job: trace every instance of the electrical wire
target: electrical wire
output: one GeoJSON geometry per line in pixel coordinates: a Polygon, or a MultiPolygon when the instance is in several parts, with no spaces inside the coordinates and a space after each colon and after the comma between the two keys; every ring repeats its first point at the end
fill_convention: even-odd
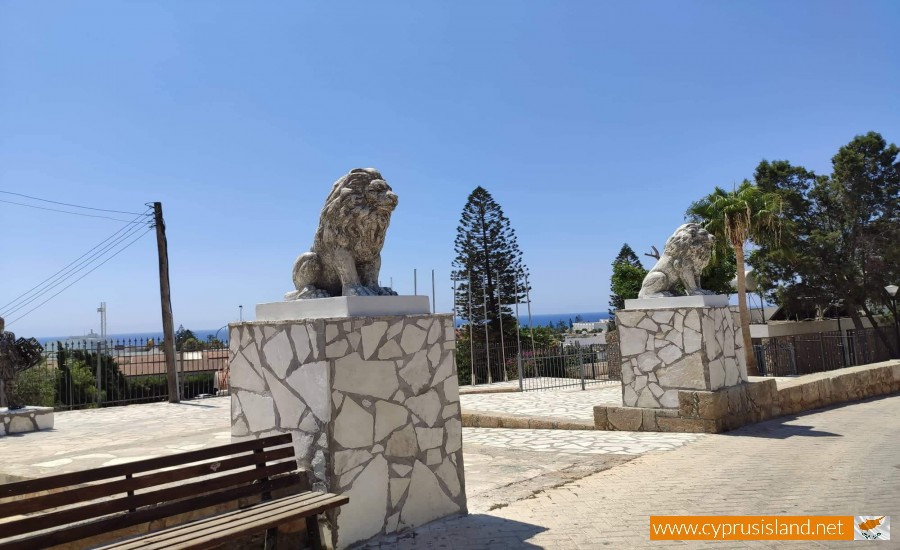
{"type": "MultiPolygon", "coordinates": [[[[41,288],[47,283],[68,270],[81,260],[124,231],[133,229],[135,226],[129,225],[133,222],[128,222],[127,224],[83,254],[61,269],[11,301],[0,308],[0,311],[7,312],[9,307],[15,305],[34,291],[41,288]]],[[[146,215],[151,210],[149,209],[142,214],[138,214],[134,221],[146,215]]],[[[122,238],[128,238],[124,234],[122,238]]],[[[38,294],[43,293],[42,289],[38,294]]]]}
{"type": "Polygon", "coordinates": [[[23,194],[14,192],[0,190],[0,193],[18,196],[34,200],[60,205],[90,210],[124,214],[133,215],[138,215],[137,213],[125,211],[107,209],[84,206],[44,199],[23,194]]]}
{"type": "Polygon", "coordinates": [[[54,294],[33,308],[6,324],[9,326],[28,315],[48,302],[79,281],[112,259],[131,246],[149,232],[153,230],[152,226],[142,233],[136,238],[110,256],[77,279],[73,281],[58,292],[54,294]]]}
{"type": "Polygon", "coordinates": [[[10,315],[20,310],[41,297],[53,289],[64,283],[73,276],[82,271],[103,257],[107,252],[120,244],[139,231],[141,226],[133,226],[124,234],[98,251],[95,255],[77,264],[77,269],[72,269],[55,279],[52,284],[46,285],[35,294],[26,300],[21,302],[14,307],[3,311],[4,316],[10,315]]]}
{"type": "Polygon", "coordinates": [[[107,219],[127,223],[141,223],[139,222],[129,222],[123,219],[100,215],[81,213],[58,209],[44,207],[9,201],[0,199],[0,203],[3,203],[21,206],[31,208],[74,215],[86,217],[99,218],[107,219]]]}

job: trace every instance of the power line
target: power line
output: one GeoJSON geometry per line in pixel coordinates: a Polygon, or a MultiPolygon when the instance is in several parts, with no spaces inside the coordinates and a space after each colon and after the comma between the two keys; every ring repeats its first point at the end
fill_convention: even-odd
{"type": "Polygon", "coordinates": [[[58,209],[44,207],[9,201],[0,199],[0,202],[15,205],[37,209],[62,213],[87,217],[108,219],[121,222],[130,223],[141,223],[139,222],[129,222],[126,220],[107,216],[74,212],[58,209]]]}
{"type": "Polygon", "coordinates": [[[76,265],[77,269],[70,269],[65,273],[55,278],[50,285],[45,285],[33,296],[24,301],[19,303],[14,307],[3,312],[4,315],[9,315],[18,311],[41,297],[54,288],[65,282],[74,275],[83,270],[101,258],[110,250],[136,233],[142,228],[139,226],[131,226],[131,228],[123,235],[101,249],[94,256],[80,262],[76,265]]]}
{"type": "Polygon", "coordinates": [[[10,325],[25,317],[48,302],[73,285],[100,267],[132,245],[149,232],[153,230],[153,228],[149,228],[136,238],[110,256],[77,279],[73,281],[68,285],[36,306],[7,324],[10,325]]]}
{"type": "Polygon", "coordinates": [[[133,215],[139,215],[133,212],[115,210],[92,207],[78,205],[39,198],[19,193],[0,190],[0,193],[18,196],[34,200],[60,205],[90,210],[124,214],[133,215]]]}
{"type": "MultiPolygon", "coordinates": [[[[127,224],[83,254],[61,269],[14,299],[10,302],[0,307],[0,311],[6,311],[8,307],[15,304],[49,281],[53,279],[58,275],[66,271],[81,260],[99,248],[105,243],[111,240],[127,229],[132,229],[131,222],[128,222],[127,224]]],[[[142,214],[137,215],[134,221],[146,215],[151,210],[149,209],[142,214]]]]}

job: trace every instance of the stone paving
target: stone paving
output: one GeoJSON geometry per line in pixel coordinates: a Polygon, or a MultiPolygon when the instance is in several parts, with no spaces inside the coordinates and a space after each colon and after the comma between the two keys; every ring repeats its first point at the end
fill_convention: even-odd
{"type": "Polygon", "coordinates": [[[477,394],[461,394],[460,401],[463,413],[495,413],[504,415],[530,417],[549,417],[570,420],[593,422],[593,406],[604,404],[622,406],[622,389],[619,381],[591,384],[584,390],[578,387],[526,392],[487,393],[477,394]]]}
{"type": "MultiPolygon", "coordinates": [[[[8,436],[2,440],[4,460],[0,468],[0,482],[4,482],[4,476],[29,477],[73,471],[191,450],[230,442],[230,397],[220,397],[174,404],[157,403],[55,413],[55,430],[8,436]]],[[[669,450],[704,436],[689,434],[667,434],[616,432],[581,432],[558,430],[528,430],[463,428],[464,452],[483,447],[500,449],[512,452],[529,451],[570,455],[636,455],[648,452],[669,450]]],[[[494,408],[509,412],[518,410],[533,414],[567,414],[587,419],[593,405],[605,393],[619,390],[613,386],[585,391],[564,391],[477,395],[467,396],[463,399],[494,399],[494,408]]],[[[567,465],[578,461],[569,457],[567,465]]]]}
{"type": "Polygon", "coordinates": [[[157,403],[72,411],[56,412],[54,430],[11,435],[0,440],[0,447],[4,452],[3,460],[0,464],[0,483],[11,477],[32,477],[51,474],[63,473],[197,449],[203,447],[230,443],[230,397],[186,401],[180,404],[157,403]]]}
{"type": "Polygon", "coordinates": [[[511,450],[526,450],[544,452],[582,454],[607,454],[636,455],[654,451],[668,451],[701,438],[703,434],[627,432],[546,430],[540,429],[464,428],[463,432],[465,444],[483,445],[511,450]]]}
{"type": "MultiPolygon", "coordinates": [[[[463,428],[464,453],[470,516],[439,521],[409,533],[368,545],[372,548],[624,548],[649,546],[647,527],[649,514],[899,514],[900,482],[900,397],[894,396],[762,423],[726,434],[711,435],[463,428]]],[[[174,404],[163,403],[57,413],[55,430],[6,437],[0,443],[5,455],[0,470],[0,482],[9,480],[5,475],[34,477],[194,449],[229,442],[229,397],[174,404]]],[[[721,548],[826,548],[826,543],[656,543],[652,545],[721,548]]],[[[518,394],[535,397],[545,392],[518,394]]]]}
{"type": "MultiPolygon", "coordinates": [[[[674,546],[690,548],[847,548],[853,542],[723,541],[649,541],[649,515],[900,515],[900,396],[892,396],[765,422],[725,434],[707,435],[691,444],[666,453],[649,453],[610,469],[539,492],[498,509],[435,522],[416,531],[370,544],[367,548],[435,549],[528,548],[565,549],[674,546]]],[[[878,543],[879,548],[900,548],[894,541],[878,543]]]]}

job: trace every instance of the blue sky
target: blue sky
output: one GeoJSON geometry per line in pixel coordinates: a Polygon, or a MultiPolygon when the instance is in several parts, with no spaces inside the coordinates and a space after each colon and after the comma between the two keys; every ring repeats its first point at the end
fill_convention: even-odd
{"type": "MultiPolygon", "coordinates": [[[[27,2],[0,2],[0,188],[65,202],[139,213],[149,201],[162,201],[167,219],[175,325],[213,329],[237,318],[239,303],[249,319],[255,303],[277,300],[291,288],[290,269],[295,256],[309,247],[322,204],[333,181],[353,167],[378,167],[400,198],[384,248],[382,276],[403,293],[412,293],[412,270],[418,267],[421,287],[430,290],[430,269],[437,269],[438,310],[450,310],[449,271],[457,222],[468,193],[479,184],[492,193],[514,225],[532,277],[534,311],[544,313],[606,310],[611,261],[624,241],[640,253],[662,242],[681,221],[687,204],[713,189],[749,177],[760,159],[785,159],[825,172],[833,153],[855,135],[876,129],[892,142],[900,142],[900,4],[893,2],[332,2],[27,2]]],[[[151,331],[160,326],[155,240],[151,232],[114,259],[10,328],[21,334],[76,335],[98,326],[96,306],[108,302],[110,332],[151,331]]],[[[123,226],[110,220],[70,216],[0,203],[2,278],[0,304],[6,304],[123,226]]]]}

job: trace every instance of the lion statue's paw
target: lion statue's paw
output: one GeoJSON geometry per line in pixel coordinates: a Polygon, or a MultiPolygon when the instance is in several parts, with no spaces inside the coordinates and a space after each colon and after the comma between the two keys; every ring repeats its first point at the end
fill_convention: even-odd
{"type": "Polygon", "coordinates": [[[378,295],[385,296],[396,296],[399,294],[390,287],[377,287],[375,289],[378,293],[378,295]]]}
{"type": "Polygon", "coordinates": [[[342,295],[347,296],[375,296],[379,295],[377,290],[363,285],[348,285],[343,287],[342,295]]]}
{"type": "Polygon", "coordinates": [[[290,292],[285,295],[285,300],[314,299],[332,297],[328,292],[311,285],[307,285],[302,290],[290,292]]]}

